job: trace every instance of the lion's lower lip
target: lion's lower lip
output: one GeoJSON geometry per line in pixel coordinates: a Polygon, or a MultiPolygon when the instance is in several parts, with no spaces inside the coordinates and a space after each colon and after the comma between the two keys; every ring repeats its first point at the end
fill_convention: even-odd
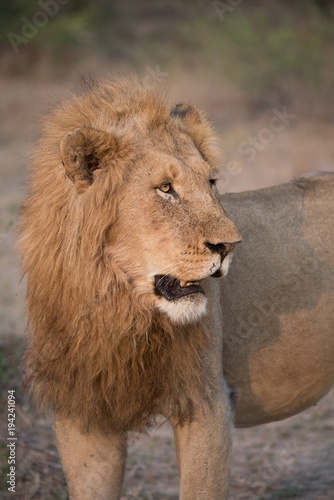
{"type": "Polygon", "coordinates": [[[190,294],[199,293],[205,294],[200,285],[196,282],[182,282],[182,287],[180,280],[175,277],[168,275],[155,275],[155,293],[160,296],[162,296],[167,300],[171,301],[185,296],[190,294]]]}

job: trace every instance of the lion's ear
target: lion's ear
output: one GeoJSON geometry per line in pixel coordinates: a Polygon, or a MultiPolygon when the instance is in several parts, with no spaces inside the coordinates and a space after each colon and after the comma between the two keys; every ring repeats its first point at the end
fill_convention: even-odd
{"type": "Polygon", "coordinates": [[[92,184],[94,179],[93,172],[103,167],[107,157],[109,157],[116,151],[116,141],[110,134],[88,127],[79,128],[67,133],[62,139],[60,145],[60,150],[63,164],[68,176],[76,186],[78,192],[80,193],[86,190],[92,184]]]}
{"type": "Polygon", "coordinates": [[[199,113],[194,107],[187,103],[178,103],[171,109],[170,114],[173,118],[177,116],[181,118],[189,126],[201,123],[201,118],[199,113]]]}
{"type": "Polygon", "coordinates": [[[170,116],[181,120],[183,127],[188,133],[204,160],[208,162],[212,165],[218,164],[221,156],[219,149],[217,148],[215,136],[210,123],[206,120],[205,116],[188,103],[178,103],[170,110],[170,116]]]}

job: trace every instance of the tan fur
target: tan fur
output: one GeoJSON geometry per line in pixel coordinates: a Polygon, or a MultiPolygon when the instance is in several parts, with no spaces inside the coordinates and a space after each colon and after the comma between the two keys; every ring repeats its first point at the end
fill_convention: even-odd
{"type": "Polygon", "coordinates": [[[223,362],[225,378],[237,391],[235,422],[238,427],[246,427],[289,417],[313,405],[330,390],[334,382],[334,228],[333,220],[334,208],[334,174],[328,173],[298,178],[292,182],[266,189],[238,194],[228,194],[220,198],[229,215],[236,223],[243,237],[243,243],[236,248],[230,272],[226,279],[213,284],[216,288],[215,293],[220,294],[224,335],[223,362]]]}
{"type": "MultiPolygon", "coordinates": [[[[125,435],[128,430],[142,430],[160,413],[169,418],[175,430],[182,500],[221,500],[227,497],[232,419],[227,387],[223,375],[237,391],[236,419],[238,425],[252,425],[298,411],[328,390],[330,376],[318,377],[316,385],[327,384],[299,402],[298,392],[302,379],[295,386],[295,400],[290,406],[288,383],[278,396],[272,396],[275,377],[283,382],[282,367],[289,340],[285,335],[275,348],[278,331],[263,330],[264,339],[259,342],[256,332],[242,337],[237,330],[238,325],[254,306],[252,288],[265,296],[268,253],[273,259],[269,266],[278,281],[299,258],[298,249],[283,263],[274,259],[288,243],[293,247],[297,239],[284,240],[286,224],[278,225],[277,245],[268,251],[260,230],[271,235],[271,202],[253,211],[251,206],[258,193],[225,198],[228,208],[253,244],[253,255],[238,249],[233,281],[204,279],[217,271],[226,275],[231,254],[222,261],[214,247],[240,242],[239,232],[220,206],[217,190],[209,184],[215,174],[218,156],[211,129],[205,118],[189,105],[179,103],[170,111],[160,91],[146,91],[137,80],[118,79],[97,83],[61,104],[44,123],[42,136],[35,153],[30,180],[30,193],[22,208],[19,249],[22,257],[22,271],[27,274],[27,307],[31,329],[31,340],[26,355],[26,385],[30,384],[30,394],[44,406],[54,410],[57,443],[72,500],[108,499],[117,500],[120,495],[125,459],[125,435]],[[205,295],[197,293],[170,302],[154,292],[154,279],[160,275],[174,276],[183,281],[204,281],[205,295]],[[261,359],[261,345],[270,345],[278,362],[272,363],[270,351],[261,359]],[[175,193],[165,193],[159,188],[171,184],[175,193]],[[282,409],[285,399],[290,410],[282,409]],[[260,375],[264,365],[266,377],[260,375]]],[[[274,315],[280,308],[281,301],[277,294],[274,315]]],[[[277,193],[277,204],[287,188],[277,193]]],[[[303,345],[295,339],[290,349],[303,345]]],[[[326,339],[326,318],[321,339],[326,339]]],[[[264,201],[272,195],[264,191],[264,201]]],[[[295,211],[292,195],[290,210],[295,211]]],[[[308,215],[312,221],[312,203],[308,215]]]]}

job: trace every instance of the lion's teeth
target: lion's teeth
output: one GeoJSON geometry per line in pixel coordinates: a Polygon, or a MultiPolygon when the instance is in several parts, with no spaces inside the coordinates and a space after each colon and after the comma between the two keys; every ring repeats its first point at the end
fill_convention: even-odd
{"type": "Polygon", "coordinates": [[[183,287],[187,287],[193,285],[199,285],[199,282],[197,281],[186,281],[180,280],[180,286],[183,287]]]}

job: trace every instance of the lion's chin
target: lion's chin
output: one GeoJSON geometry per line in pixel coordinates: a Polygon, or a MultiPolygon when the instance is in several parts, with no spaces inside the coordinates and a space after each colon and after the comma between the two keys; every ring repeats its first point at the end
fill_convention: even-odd
{"type": "Polygon", "coordinates": [[[166,314],[173,323],[183,325],[194,323],[200,320],[200,318],[206,313],[207,297],[202,293],[195,293],[173,300],[166,300],[163,298],[157,299],[157,306],[162,312],[166,314]]]}

